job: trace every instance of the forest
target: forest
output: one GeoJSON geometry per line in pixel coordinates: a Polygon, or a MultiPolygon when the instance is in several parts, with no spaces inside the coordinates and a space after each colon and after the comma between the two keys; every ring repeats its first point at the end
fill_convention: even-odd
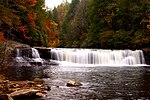
{"type": "Polygon", "coordinates": [[[43,0],[1,0],[0,3],[0,38],[2,42],[7,42],[5,41],[10,40],[17,41],[23,43],[28,44],[31,46],[46,46],[57,47],[54,45],[57,45],[59,41],[56,36],[58,32],[57,31],[57,26],[58,26],[54,21],[50,20],[47,13],[44,4],[45,6],[45,1],[43,0]]]}
{"type": "Polygon", "coordinates": [[[99,100],[108,99],[140,99],[150,99],[150,77],[150,10],[150,0],[72,0],[71,3],[65,0],[59,5],[52,8],[45,7],[45,0],[0,0],[0,100],[28,100],[35,99],[33,100],[61,99],[68,100],[73,98],[77,100],[86,99],[86,100],[101,99],[99,100]],[[27,96],[28,99],[24,98],[27,96]]]}
{"type": "Polygon", "coordinates": [[[71,48],[91,48],[114,49],[137,49],[146,48],[150,46],[150,0],[74,0],[70,3],[67,2],[67,0],[58,6],[53,9],[48,9],[45,5],[45,0],[0,0],[0,39],[3,43],[8,40],[12,40],[31,45],[32,46],[60,47],[71,48]]]}
{"type": "Polygon", "coordinates": [[[59,26],[59,37],[60,43],[57,47],[65,47],[86,48],[93,48],[114,49],[138,49],[148,47],[150,44],[150,1],[148,0],[72,0],[72,2],[68,7],[68,3],[60,5],[60,6],[53,8],[55,9],[50,12],[53,14],[53,19],[59,26]],[[67,14],[66,12],[66,8],[68,8],[67,10],[67,14]]]}

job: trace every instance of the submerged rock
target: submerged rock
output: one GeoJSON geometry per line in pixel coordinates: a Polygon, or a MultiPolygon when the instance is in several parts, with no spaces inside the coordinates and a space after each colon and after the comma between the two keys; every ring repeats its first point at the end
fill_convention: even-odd
{"type": "Polygon", "coordinates": [[[74,81],[70,80],[71,81],[68,81],[66,85],[69,86],[79,86],[83,85],[79,82],[74,81]]]}

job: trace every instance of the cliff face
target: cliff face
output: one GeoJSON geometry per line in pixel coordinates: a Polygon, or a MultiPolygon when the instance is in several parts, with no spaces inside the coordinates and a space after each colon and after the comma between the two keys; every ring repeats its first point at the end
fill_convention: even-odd
{"type": "Polygon", "coordinates": [[[150,48],[144,48],[143,50],[146,63],[146,64],[150,65],[150,48]]]}

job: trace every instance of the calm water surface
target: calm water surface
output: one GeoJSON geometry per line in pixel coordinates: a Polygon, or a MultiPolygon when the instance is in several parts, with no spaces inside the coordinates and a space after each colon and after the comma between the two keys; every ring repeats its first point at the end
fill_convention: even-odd
{"type": "Polygon", "coordinates": [[[133,100],[137,99],[141,100],[150,99],[150,68],[140,67],[75,67],[71,66],[67,67],[63,66],[50,66],[44,70],[44,74],[45,74],[49,77],[43,79],[47,85],[51,86],[51,91],[47,92],[46,97],[45,97],[41,99],[48,100],[109,100],[133,100]],[[70,80],[72,80],[77,81],[82,83],[83,85],[79,87],[68,87],[66,86],[66,82],[70,80]]]}

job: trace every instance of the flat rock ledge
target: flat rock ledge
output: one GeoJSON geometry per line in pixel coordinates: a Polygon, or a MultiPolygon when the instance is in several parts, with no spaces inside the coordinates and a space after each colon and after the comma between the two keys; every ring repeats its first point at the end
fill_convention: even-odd
{"type": "Polygon", "coordinates": [[[20,90],[13,92],[9,94],[3,95],[3,99],[6,100],[15,100],[15,98],[19,98],[27,96],[41,97],[45,96],[44,95],[42,92],[41,94],[39,90],[31,89],[23,89],[21,90],[20,90]]]}
{"type": "Polygon", "coordinates": [[[0,100],[22,100],[22,98],[38,98],[45,97],[46,92],[51,90],[51,87],[44,84],[43,84],[42,80],[26,81],[14,81],[4,80],[0,80],[0,100]]]}

